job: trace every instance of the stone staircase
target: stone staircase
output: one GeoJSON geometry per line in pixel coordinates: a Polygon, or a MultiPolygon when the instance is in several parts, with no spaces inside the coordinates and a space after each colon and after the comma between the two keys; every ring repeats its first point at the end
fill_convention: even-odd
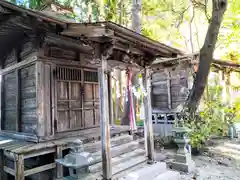
{"type": "MultiPolygon", "coordinates": [[[[129,135],[124,135],[116,137],[111,139],[111,145],[112,167],[112,172],[113,176],[112,180],[180,180],[180,172],[171,171],[167,169],[166,163],[160,162],[155,163],[151,165],[147,163],[147,159],[145,155],[145,151],[140,143],[144,139],[139,139],[133,140],[133,137],[129,135]]],[[[100,146],[100,142],[90,144],[85,144],[84,147],[85,151],[91,152],[94,157],[97,160],[95,165],[90,166],[90,173],[84,174],[81,180],[102,180],[102,167],[100,146]]],[[[70,177],[66,177],[65,180],[73,179],[70,177]]]]}

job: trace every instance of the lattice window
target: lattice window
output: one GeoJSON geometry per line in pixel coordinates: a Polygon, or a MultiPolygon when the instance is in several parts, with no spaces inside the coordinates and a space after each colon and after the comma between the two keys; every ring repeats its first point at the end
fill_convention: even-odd
{"type": "Polygon", "coordinates": [[[57,80],[75,81],[81,81],[81,69],[70,68],[62,67],[57,67],[56,72],[56,76],[57,80]]]}
{"type": "Polygon", "coordinates": [[[90,71],[84,71],[84,81],[91,82],[98,82],[98,72],[90,71]]]}

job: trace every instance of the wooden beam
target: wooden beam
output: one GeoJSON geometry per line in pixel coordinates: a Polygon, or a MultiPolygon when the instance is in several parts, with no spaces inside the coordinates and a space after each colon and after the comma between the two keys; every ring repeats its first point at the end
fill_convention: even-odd
{"type": "Polygon", "coordinates": [[[145,96],[144,101],[145,111],[145,115],[144,128],[146,136],[145,135],[145,140],[147,156],[149,160],[150,161],[154,161],[154,146],[153,135],[152,118],[152,111],[151,94],[151,81],[150,70],[149,68],[145,68],[145,72],[144,74],[145,76],[144,81],[144,85],[147,92],[147,96],[145,96]]]}
{"type": "Polygon", "coordinates": [[[93,54],[93,48],[89,46],[82,44],[84,43],[80,41],[75,39],[62,36],[61,36],[54,34],[48,33],[46,37],[45,36],[45,41],[48,43],[56,44],[63,47],[66,47],[75,49],[83,53],[89,54],[93,54]]]}
{"type": "Polygon", "coordinates": [[[101,143],[102,157],[103,179],[106,180],[110,180],[112,176],[111,164],[110,139],[110,133],[109,116],[109,112],[107,111],[108,107],[108,97],[107,80],[105,72],[106,72],[107,68],[107,60],[105,56],[100,57],[102,58],[101,66],[98,70],[99,85],[100,105],[100,114],[101,134],[101,143]]]}
{"type": "Polygon", "coordinates": [[[129,45],[130,44],[119,43],[121,42],[115,42],[114,45],[114,49],[116,49],[124,52],[133,54],[141,56],[142,56],[146,55],[144,53],[144,51],[142,51],[129,45]]]}
{"type": "Polygon", "coordinates": [[[6,166],[3,167],[4,171],[5,172],[13,176],[15,176],[15,170],[6,166]]]}
{"type": "Polygon", "coordinates": [[[0,73],[0,75],[2,75],[14,70],[19,68],[23,68],[22,67],[30,64],[36,62],[37,58],[37,53],[35,52],[33,53],[32,53],[29,55],[28,56],[25,60],[11,66],[1,70],[0,73]]]}
{"type": "Polygon", "coordinates": [[[26,141],[34,142],[38,142],[38,137],[35,135],[27,133],[17,132],[2,130],[0,133],[0,135],[10,137],[8,138],[13,138],[26,141]]]}
{"type": "Polygon", "coordinates": [[[103,36],[107,37],[111,36],[110,37],[114,35],[114,33],[113,31],[109,29],[107,30],[105,26],[86,25],[84,25],[80,24],[74,23],[76,24],[69,24],[68,28],[61,33],[63,35],[77,37],[81,37],[83,36],[91,38],[98,37],[103,37],[103,36]]]}
{"type": "Polygon", "coordinates": [[[54,169],[56,167],[56,163],[53,163],[49,164],[38,167],[28,170],[27,169],[24,173],[24,176],[28,176],[36,174],[42,172],[52,169],[54,169]]]}

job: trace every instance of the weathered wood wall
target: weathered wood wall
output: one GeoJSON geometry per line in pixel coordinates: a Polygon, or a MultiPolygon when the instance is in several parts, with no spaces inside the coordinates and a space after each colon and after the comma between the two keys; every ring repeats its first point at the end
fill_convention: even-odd
{"type": "Polygon", "coordinates": [[[38,141],[54,138],[55,133],[61,134],[62,132],[95,127],[100,125],[99,106],[98,73],[96,68],[92,65],[87,64],[87,59],[92,58],[87,55],[79,53],[79,51],[69,48],[63,47],[50,43],[43,43],[42,48],[35,49],[33,45],[30,41],[26,41],[20,49],[14,49],[12,53],[4,61],[2,73],[2,94],[1,129],[7,132],[30,134],[34,134],[37,142],[38,141]],[[36,56],[35,60],[31,59],[36,56]]]}
{"type": "Polygon", "coordinates": [[[169,67],[165,67],[159,68],[157,72],[155,72],[152,76],[152,105],[154,109],[156,109],[164,111],[175,110],[177,107],[185,102],[187,98],[187,93],[184,88],[188,88],[188,81],[189,69],[185,66],[176,65],[169,67]]]}
{"type": "Polygon", "coordinates": [[[31,42],[27,38],[25,42],[20,49],[13,49],[12,51],[5,60],[3,64],[2,87],[2,102],[1,120],[2,130],[28,133],[35,134],[37,128],[36,105],[36,84],[35,67],[35,63],[31,61],[31,57],[36,56],[36,50],[31,42]],[[22,63],[22,65],[17,65],[17,63],[20,64],[22,63]]]}

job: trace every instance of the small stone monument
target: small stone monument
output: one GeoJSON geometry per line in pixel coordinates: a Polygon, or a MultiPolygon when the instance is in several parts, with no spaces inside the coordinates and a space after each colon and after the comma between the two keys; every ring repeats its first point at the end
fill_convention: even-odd
{"type": "Polygon", "coordinates": [[[179,120],[176,126],[177,127],[174,127],[172,131],[173,131],[174,141],[178,146],[178,150],[174,161],[170,162],[169,164],[171,168],[180,171],[187,172],[191,172],[195,170],[195,162],[192,160],[191,155],[191,147],[189,143],[190,139],[189,140],[188,133],[192,131],[188,128],[184,126],[184,122],[182,118],[181,120],[179,120]]]}
{"type": "Polygon", "coordinates": [[[72,143],[72,147],[69,153],[62,159],[56,159],[56,163],[63,165],[65,167],[69,168],[69,172],[70,176],[69,178],[67,177],[64,179],[79,180],[80,180],[89,173],[89,166],[94,163],[94,160],[90,153],[84,151],[83,145],[81,140],[77,139],[72,143]]]}

